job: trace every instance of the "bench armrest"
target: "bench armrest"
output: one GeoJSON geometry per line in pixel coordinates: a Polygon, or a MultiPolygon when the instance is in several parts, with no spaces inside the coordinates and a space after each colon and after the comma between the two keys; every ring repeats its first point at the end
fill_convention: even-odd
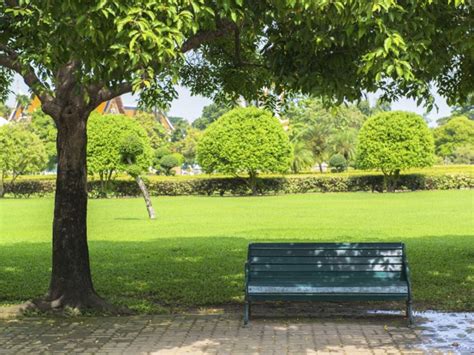
{"type": "Polygon", "coordinates": [[[244,267],[244,272],[245,282],[244,287],[245,287],[244,291],[246,296],[248,294],[247,290],[248,291],[249,271],[249,263],[250,262],[246,261],[244,267]]]}

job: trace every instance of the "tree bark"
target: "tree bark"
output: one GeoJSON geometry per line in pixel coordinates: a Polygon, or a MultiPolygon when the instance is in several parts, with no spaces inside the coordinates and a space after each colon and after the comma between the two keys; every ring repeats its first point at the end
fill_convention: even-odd
{"type": "Polygon", "coordinates": [[[320,173],[323,173],[323,168],[322,163],[318,163],[318,168],[319,166],[320,173]]]}
{"type": "Polygon", "coordinates": [[[63,309],[67,307],[79,309],[97,309],[111,311],[113,307],[108,304],[97,295],[94,289],[91,276],[87,238],[87,185],[86,162],[86,145],[87,141],[86,126],[88,115],[68,112],[67,116],[55,117],[58,129],[57,140],[58,162],[56,185],[53,232],[52,274],[48,293],[46,298],[35,302],[39,308],[50,309],[63,309]]]}
{"type": "Polygon", "coordinates": [[[249,183],[252,194],[254,196],[258,195],[257,184],[257,173],[255,172],[249,172],[249,183]]]}
{"type": "Polygon", "coordinates": [[[150,219],[156,219],[155,211],[154,210],[148,190],[142,178],[138,175],[135,178],[135,179],[141,191],[145,201],[148,214],[150,219]]]}
{"type": "Polygon", "coordinates": [[[3,198],[5,194],[4,176],[4,174],[3,173],[4,172],[0,173],[0,198],[3,198]]]}

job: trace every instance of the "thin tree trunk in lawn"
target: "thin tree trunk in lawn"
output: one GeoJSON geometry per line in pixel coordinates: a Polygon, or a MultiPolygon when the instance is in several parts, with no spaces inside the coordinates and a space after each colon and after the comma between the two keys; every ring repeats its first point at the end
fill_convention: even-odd
{"type": "Polygon", "coordinates": [[[145,201],[148,214],[150,219],[156,219],[155,211],[154,210],[148,190],[142,178],[138,175],[135,178],[135,179],[141,191],[145,201]]]}
{"type": "Polygon", "coordinates": [[[91,276],[87,238],[87,185],[86,162],[86,146],[87,140],[86,129],[87,115],[83,116],[69,112],[67,117],[55,118],[58,129],[57,141],[58,161],[53,228],[52,274],[48,294],[44,300],[39,300],[37,304],[39,308],[52,309],[61,309],[67,307],[82,309],[96,309],[112,311],[112,307],[97,295],[94,289],[91,276]]]}

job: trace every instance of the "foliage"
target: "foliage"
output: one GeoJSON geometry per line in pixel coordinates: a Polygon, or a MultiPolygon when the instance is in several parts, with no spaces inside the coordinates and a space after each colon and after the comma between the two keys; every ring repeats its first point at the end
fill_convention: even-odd
{"type": "Polygon", "coordinates": [[[133,171],[133,174],[147,170],[151,164],[152,155],[152,151],[146,131],[142,128],[138,122],[124,115],[102,115],[97,113],[93,113],[90,118],[88,124],[88,132],[87,165],[89,174],[98,174],[101,182],[103,195],[107,192],[109,183],[117,172],[129,172],[133,171]],[[133,160],[131,163],[124,158],[129,158],[133,156],[133,160]]]}
{"type": "MultiPolygon", "coordinates": [[[[294,194],[322,192],[340,192],[373,191],[382,192],[384,188],[384,176],[379,174],[353,175],[345,173],[336,174],[304,175],[277,177],[258,177],[258,193],[263,194],[294,194]]],[[[231,196],[247,195],[252,193],[247,183],[242,178],[214,177],[184,178],[177,176],[175,177],[160,177],[160,179],[148,178],[147,183],[151,195],[156,196],[210,195],[231,196]]],[[[433,190],[474,189],[474,175],[458,172],[458,173],[426,174],[421,173],[413,174],[401,174],[396,186],[397,190],[406,191],[433,190]]],[[[44,196],[54,193],[55,185],[54,180],[44,178],[34,179],[28,177],[24,179],[18,179],[13,183],[7,180],[5,184],[5,190],[8,195],[15,197],[44,196]]],[[[109,183],[108,196],[123,197],[133,197],[140,196],[141,192],[135,181],[127,179],[115,179],[109,183]]],[[[88,182],[89,197],[103,197],[102,190],[102,183],[98,180],[92,180],[88,182]]]]}
{"type": "Polygon", "coordinates": [[[347,162],[351,161],[355,158],[357,137],[357,130],[353,128],[348,128],[334,133],[330,136],[329,143],[332,152],[342,155],[347,162]]]}
{"type": "Polygon", "coordinates": [[[35,110],[31,116],[31,120],[28,126],[29,130],[38,136],[44,144],[48,158],[47,169],[53,171],[57,163],[57,157],[56,140],[57,130],[55,124],[53,120],[50,116],[46,114],[40,109],[35,110]]]}
{"type": "Polygon", "coordinates": [[[381,101],[380,99],[377,99],[374,106],[371,106],[370,101],[366,99],[364,100],[360,100],[356,102],[356,105],[359,110],[366,116],[370,116],[378,113],[387,111],[391,111],[391,106],[389,103],[381,101]]]}
{"type": "Polygon", "coordinates": [[[170,116],[168,118],[172,124],[174,128],[175,129],[171,132],[170,141],[173,142],[177,142],[181,140],[185,137],[190,126],[189,122],[186,119],[182,117],[176,117],[170,116]]]}
{"type": "Polygon", "coordinates": [[[145,130],[147,134],[152,148],[156,149],[163,145],[165,141],[166,137],[166,131],[160,123],[155,117],[154,114],[145,112],[139,112],[132,118],[140,123],[140,124],[145,130]]]}
{"type": "Polygon", "coordinates": [[[293,173],[297,173],[301,172],[306,169],[311,167],[314,163],[313,155],[311,150],[306,142],[302,140],[298,139],[300,137],[295,137],[297,138],[291,140],[293,151],[293,153],[291,165],[291,169],[293,173]]]}
{"type": "Polygon", "coordinates": [[[347,160],[352,159],[354,154],[356,139],[356,132],[362,125],[366,118],[356,105],[342,105],[330,108],[325,107],[321,99],[307,98],[294,103],[286,110],[286,115],[290,121],[292,141],[301,141],[312,151],[313,159],[319,166],[322,173],[322,163],[328,160],[331,155],[335,153],[343,154],[347,160]]]}
{"type": "Polygon", "coordinates": [[[452,112],[454,116],[465,116],[469,118],[470,120],[474,120],[474,92],[471,92],[468,96],[466,101],[465,104],[457,105],[454,106],[452,112]]]}
{"type": "Polygon", "coordinates": [[[247,108],[237,108],[228,112],[208,127],[198,145],[198,163],[207,173],[218,172],[235,175],[248,173],[252,190],[256,192],[255,179],[258,173],[267,172],[287,172],[290,167],[291,159],[291,146],[288,138],[278,120],[268,112],[254,107],[247,108]]]}
{"type": "Polygon", "coordinates": [[[10,123],[0,127],[0,197],[3,197],[4,191],[4,179],[9,174],[12,178],[12,183],[21,174],[37,173],[43,170],[46,165],[47,155],[43,144],[39,138],[34,134],[28,131],[23,125],[10,123]]]}
{"type": "Polygon", "coordinates": [[[333,168],[334,172],[341,172],[347,169],[347,161],[343,155],[339,154],[335,154],[330,158],[329,162],[329,166],[333,168]]]}
{"type": "Polygon", "coordinates": [[[471,145],[465,145],[457,147],[454,152],[454,163],[459,164],[474,164],[474,144],[469,144],[471,145]]]}
{"type": "Polygon", "coordinates": [[[383,172],[388,190],[391,191],[395,188],[395,184],[401,170],[417,167],[427,167],[432,165],[434,161],[434,146],[432,134],[426,124],[422,117],[413,113],[398,111],[381,113],[371,117],[365,122],[359,133],[359,140],[357,148],[357,166],[362,169],[378,169],[383,172]]]}
{"type": "Polygon", "coordinates": [[[203,132],[193,127],[189,127],[184,138],[182,140],[178,141],[173,144],[173,149],[182,154],[184,156],[186,164],[194,164],[196,160],[197,148],[198,143],[203,134],[203,132]]]}
{"type": "Polygon", "coordinates": [[[197,129],[201,130],[205,130],[208,126],[219,118],[224,114],[230,110],[231,108],[226,105],[222,103],[212,103],[212,104],[205,106],[202,111],[201,116],[194,121],[193,120],[192,126],[197,129]]]}
{"type": "MultiPolygon", "coordinates": [[[[93,259],[94,275],[104,296],[114,302],[131,307],[141,313],[174,313],[194,308],[242,302],[243,265],[250,242],[384,242],[405,242],[412,275],[412,284],[416,309],[474,311],[472,292],[472,256],[474,249],[472,206],[474,191],[434,191],[394,194],[367,194],[355,193],[288,195],[254,199],[246,197],[224,198],[184,196],[153,198],[154,207],[167,213],[160,214],[159,225],[152,223],[144,216],[143,203],[139,198],[90,200],[89,238],[93,247],[93,259]]],[[[27,200],[6,199],[0,202],[1,221],[0,226],[0,284],[2,304],[22,303],[42,295],[49,280],[50,255],[49,226],[44,222],[52,219],[54,198],[36,198],[27,200]]]]}
{"type": "Polygon", "coordinates": [[[174,154],[167,154],[169,155],[164,155],[159,161],[159,165],[160,166],[156,167],[158,172],[162,172],[166,175],[173,175],[175,171],[172,171],[172,169],[179,166],[180,165],[180,161],[179,157],[174,154]]]}
{"type": "Polygon", "coordinates": [[[444,124],[438,127],[434,130],[434,134],[436,154],[448,160],[454,161],[456,158],[456,151],[458,148],[465,147],[472,150],[474,146],[474,121],[470,120],[464,116],[457,116],[451,118],[444,124]]]}
{"type": "Polygon", "coordinates": [[[10,108],[2,102],[0,100],[0,117],[6,118],[7,120],[10,114],[10,108]]]}

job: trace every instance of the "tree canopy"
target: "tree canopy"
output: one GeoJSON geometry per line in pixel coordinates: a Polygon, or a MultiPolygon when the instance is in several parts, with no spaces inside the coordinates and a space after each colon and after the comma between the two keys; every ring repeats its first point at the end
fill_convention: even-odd
{"type": "Polygon", "coordinates": [[[457,116],[450,119],[444,124],[434,129],[434,134],[436,150],[437,155],[445,159],[456,160],[456,152],[459,148],[465,156],[465,152],[470,150],[472,152],[474,149],[474,121],[464,116],[457,116]]]}
{"type": "Polygon", "coordinates": [[[221,103],[212,103],[212,104],[205,106],[202,111],[201,116],[192,122],[192,126],[197,129],[202,130],[206,129],[209,125],[215,121],[220,117],[231,109],[228,105],[221,103]]]}
{"type": "Polygon", "coordinates": [[[42,171],[46,166],[47,160],[47,156],[45,148],[43,144],[39,138],[28,130],[24,125],[16,124],[7,124],[0,127],[0,198],[4,193],[3,183],[6,176],[10,175],[13,182],[19,175],[29,173],[36,173],[42,171]]]}
{"type": "Polygon", "coordinates": [[[148,136],[146,132],[137,121],[124,115],[102,115],[98,113],[93,113],[90,118],[88,125],[87,167],[89,174],[98,174],[102,183],[103,190],[102,193],[106,193],[107,189],[107,184],[117,172],[123,172],[127,173],[132,172],[132,176],[137,175],[144,171],[146,171],[151,164],[153,155],[148,136]],[[124,156],[131,158],[131,163],[124,156]]]}
{"type": "Polygon", "coordinates": [[[235,175],[247,173],[250,177],[250,182],[253,193],[256,193],[255,179],[258,173],[267,172],[278,172],[283,173],[289,171],[292,151],[288,138],[279,121],[268,112],[254,107],[247,108],[237,108],[228,112],[208,127],[198,144],[198,162],[207,173],[217,172],[235,175]]]}
{"type": "Polygon", "coordinates": [[[434,161],[434,147],[433,136],[426,123],[421,116],[413,113],[400,111],[393,111],[378,114],[369,118],[364,124],[359,133],[359,139],[357,149],[357,167],[363,169],[376,169],[382,171],[386,179],[387,189],[393,190],[400,171],[405,170],[410,168],[431,166],[434,161]]]}
{"type": "MultiPolygon", "coordinates": [[[[308,93],[352,100],[360,98],[362,91],[383,90],[385,96],[395,98],[401,95],[428,98],[429,83],[434,83],[450,102],[465,99],[472,89],[472,41],[468,41],[469,29],[472,25],[471,7],[468,2],[436,0],[428,2],[413,0],[401,4],[394,1],[354,1],[318,2],[307,0],[283,1],[260,1],[226,0],[217,2],[144,0],[139,3],[134,2],[101,0],[93,4],[81,1],[49,1],[37,4],[30,1],[11,0],[0,3],[0,77],[3,82],[10,80],[12,70],[20,73],[29,85],[42,99],[48,110],[55,110],[54,100],[60,101],[57,90],[72,85],[77,87],[75,95],[95,107],[101,101],[132,90],[141,92],[143,102],[153,104],[156,100],[169,101],[175,94],[172,84],[180,77],[192,90],[209,96],[238,95],[255,98],[261,88],[271,86],[279,90],[299,89],[308,93]],[[183,53],[192,52],[185,62],[183,53]]],[[[1,85],[3,95],[9,86],[1,85]]]]}

